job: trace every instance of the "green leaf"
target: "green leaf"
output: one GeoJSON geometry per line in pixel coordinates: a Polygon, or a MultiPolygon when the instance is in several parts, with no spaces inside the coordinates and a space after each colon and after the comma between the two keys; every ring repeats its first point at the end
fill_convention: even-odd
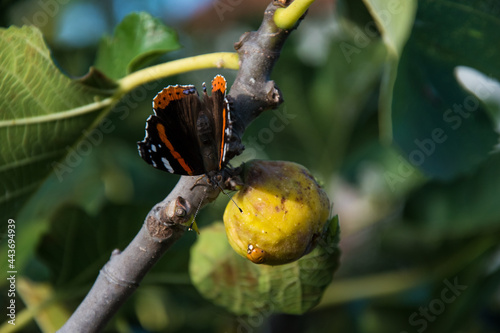
{"type": "Polygon", "coordinates": [[[339,232],[338,219],[336,216],[329,224],[327,232],[312,252],[295,262],[279,266],[257,265],[235,253],[231,248],[227,240],[223,223],[214,224],[207,228],[202,229],[198,241],[191,249],[190,273],[193,284],[204,297],[238,315],[250,315],[278,313],[301,314],[306,312],[319,303],[324,290],[332,280],[333,272],[337,269],[340,252],[337,246],[339,232]]]}
{"type": "MultiPolygon", "coordinates": [[[[26,307],[34,310],[29,316],[33,316],[40,331],[45,332],[54,332],[64,325],[71,315],[71,313],[62,302],[47,301],[55,292],[52,287],[52,286],[46,283],[39,283],[19,276],[16,282],[16,292],[20,297],[26,307]]],[[[26,323],[20,322],[18,327],[18,331],[22,331],[23,325],[26,323]]],[[[31,330],[26,327],[24,327],[24,331],[31,330]]]]}
{"type": "Polygon", "coordinates": [[[396,78],[398,62],[404,47],[410,35],[417,8],[417,0],[399,1],[373,0],[363,0],[368,10],[372,15],[373,21],[365,23],[363,32],[367,35],[370,31],[371,25],[374,22],[381,35],[382,39],[387,51],[387,62],[383,76],[379,101],[379,124],[381,137],[386,141],[390,141],[392,137],[391,120],[391,104],[393,96],[393,89],[396,78]]]}
{"type": "Polygon", "coordinates": [[[417,5],[417,1],[413,0],[407,1],[366,0],[363,1],[371,14],[375,22],[390,55],[395,58],[399,57],[408,38],[411,31],[411,24],[413,21],[417,5]]]}
{"type": "Polygon", "coordinates": [[[410,198],[405,211],[405,219],[409,220],[422,231],[421,237],[441,242],[445,239],[459,239],[475,234],[497,234],[500,227],[500,207],[498,203],[498,190],[500,186],[500,154],[495,154],[479,167],[474,174],[468,175],[457,179],[450,183],[434,182],[425,185],[410,198]]]}
{"type": "MultiPolygon", "coordinates": [[[[101,111],[111,104],[112,100],[102,91],[84,85],[63,75],[54,64],[39,30],[33,27],[11,27],[7,29],[0,29],[0,75],[2,82],[0,89],[0,170],[0,208],[2,219],[13,218],[29,197],[35,191],[50,172],[59,167],[68,172],[76,165],[57,162],[71,150],[76,141],[85,136],[84,130],[94,125],[96,118],[102,115],[101,111]]],[[[74,153],[81,159],[83,152],[79,153],[77,149],[74,153]]]]}
{"type": "Polygon", "coordinates": [[[116,27],[113,37],[104,37],[100,43],[95,66],[100,70],[113,79],[119,79],[136,70],[146,65],[157,57],[167,52],[180,48],[177,36],[174,30],[166,26],[159,20],[151,16],[147,13],[134,13],[129,15],[116,27]]]}
{"type": "Polygon", "coordinates": [[[37,249],[37,255],[47,266],[50,271],[52,284],[60,289],[65,288],[73,292],[79,288],[86,287],[94,281],[101,267],[107,262],[112,251],[116,248],[124,248],[134,236],[139,228],[144,218],[144,211],[141,207],[126,205],[107,205],[95,216],[88,215],[82,208],[68,205],[59,209],[51,218],[50,228],[44,235],[37,249]]]}
{"type": "Polygon", "coordinates": [[[458,66],[468,66],[497,79],[500,77],[500,66],[498,66],[500,36],[496,33],[500,28],[500,20],[488,1],[463,0],[454,2],[446,1],[420,1],[416,19],[412,34],[404,50],[399,65],[393,92],[392,111],[392,123],[394,140],[403,152],[403,156],[429,176],[444,180],[448,180],[473,169],[488,157],[498,139],[492,120],[479,100],[472,94],[467,92],[459,85],[455,76],[455,71],[458,66]]]}

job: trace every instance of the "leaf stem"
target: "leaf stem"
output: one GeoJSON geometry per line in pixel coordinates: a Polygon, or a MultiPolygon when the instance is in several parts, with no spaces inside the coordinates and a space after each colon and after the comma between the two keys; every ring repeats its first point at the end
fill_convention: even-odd
{"type": "Polygon", "coordinates": [[[286,8],[280,8],[276,10],[274,17],[274,21],[277,26],[282,29],[291,29],[310,6],[315,0],[295,0],[286,8]]]}
{"type": "Polygon", "coordinates": [[[216,67],[217,68],[239,69],[238,58],[238,54],[231,52],[218,52],[185,58],[172,61],[149,67],[135,72],[123,78],[119,82],[119,94],[124,94],[143,84],[177,74],[196,70],[216,67]]]}
{"type": "Polygon", "coordinates": [[[75,108],[61,111],[44,115],[28,117],[26,118],[11,119],[5,120],[0,121],[0,127],[19,126],[23,126],[33,124],[38,124],[44,122],[55,121],[68,118],[73,117],[79,116],[91,112],[97,111],[105,107],[112,105],[114,100],[110,97],[105,99],[96,101],[92,103],[83,105],[75,108]]]}

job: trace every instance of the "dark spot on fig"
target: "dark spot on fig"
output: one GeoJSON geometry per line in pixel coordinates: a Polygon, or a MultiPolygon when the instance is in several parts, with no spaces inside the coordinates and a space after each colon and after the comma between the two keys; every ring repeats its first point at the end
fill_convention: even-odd
{"type": "Polygon", "coordinates": [[[250,186],[244,186],[242,190],[240,192],[242,196],[243,196],[249,192],[251,188],[250,186]]]}
{"type": "Polygon", "coordinates": [[[313,180],[315,182],[314,178],[313,177],[307,170],[303,169],[301,169],[301,173],[303,174],[309,179],[313,180]]]}

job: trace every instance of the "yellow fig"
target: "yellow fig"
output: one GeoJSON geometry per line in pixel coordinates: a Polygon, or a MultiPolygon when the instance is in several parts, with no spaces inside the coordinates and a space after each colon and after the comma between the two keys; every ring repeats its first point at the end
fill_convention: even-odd
{"type": "Polygon", "coordinates": [[[253,262],[274,265],[285,264],[298,259],[312,250],[328,219],[330,210],[330,205],[328,197],[306,168],[296,163],[283,161],[269,161],[255,160],[244,165],[244,187],[234,195],[233,199],[243,212],[231,201],[227,205],[224,215],[224,223],[229,242],[235,251],[253,262]]]}

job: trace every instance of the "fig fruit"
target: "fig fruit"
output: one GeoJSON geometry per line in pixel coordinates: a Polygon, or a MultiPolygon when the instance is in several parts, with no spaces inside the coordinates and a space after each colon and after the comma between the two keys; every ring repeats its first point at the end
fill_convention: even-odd
{"type": "Polygon", "coordinates": [[[243,172],[244,187],[233,196],[234,203],[230,201],[227,206],[224,215],[224,223],[229,243],[236,252],[255,263],[261,264],[278,265],[295,261],[311,251],[322,233],[330,212],[330,203],[326,194],[306,168],[293,162],[255,160],[245,164],[243,172]],[[239,210],[235,203],[244,211],[239,210]]]}

